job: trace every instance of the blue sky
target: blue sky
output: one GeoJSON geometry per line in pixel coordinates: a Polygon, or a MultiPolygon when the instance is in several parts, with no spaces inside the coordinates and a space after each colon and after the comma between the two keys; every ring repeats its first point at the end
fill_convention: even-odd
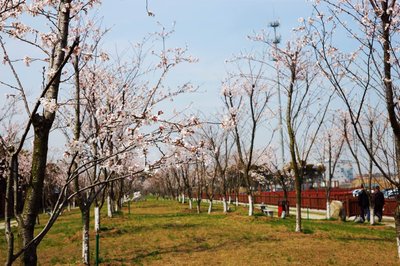
{"type": "MultiPolygon", "coordinates": [[[[268,29],[268,25],[271,21],[279,20],[281,24],[279,31],[283,42],[290,39],[292,28],[297,26],[299,17],[308,17],[312,11],[311,3],[304,0],[148,0],[149,9],[154,13],[154,17],[148,16],[146,10],[146,0],[103,0],[96,17],[102,20],[102,26],[112,29],[105,37],[103,43],[104,48],[111,51],[126,49],[130,44],[140,41],[146,35],[160,30],[159,22],[168,28],[175,22],[175,32],[166,45],[172,47],[181,47],[188,45],[189,53],[199,59],[199,63],[187,65],[186,64],[176,69],[168,81],[171,86],[189,81],[198,86],[202,94],[190,95],[177,99],[176,104],[186,105],[193,101],[195,109],[208,110],[220,104],[219,97],[220,85],[226,73],[227,67],[226,60],[242,51],[254,51],[256,44],[247,39],[247,36],[262,29],[268,29]]],[[[36,100],[38,84],[41,84],[42,71],[41,67],[27,69],[21,66],[23,83],[31,100],[36,100]]],[[[32,50],[19,42],[17,47],[12,45],[9,39],[9,53],[12,58],[22,58],[26,55],[32,56],[32,50]]],[[[8,68],[3,66],[1,76],[6,78],[11,76],[8,68]]],[[[4,87],[3,95],[11,91],[4,87]]],[[[0,98],[0,104],[4,101],[0,98]]]]}
{"type": "Polygon", "coordinates": [[[179,68],[174,73],[173,79],[183,82],[190,81],[199,86],[203,93],[196,95],[190,95],[180,100],[194,103],[194,108],[205,110],[219,104],[219,86],[226,72],[226,65],[225,60],[242,51],[250,51],[255,49],[255,44],[248,40],[247,36],[262,29],[268,29],[268,24],[274,20],[279,20],[281,24],[279,31],[282,37],[282,42],[287,41],[291,35],[291,29],[297,26],[299,17],[308,17],[312,11],[312,7],[310,3],[304,0],[148,0],[149,9],[154,13],[155,17],[149,17],[146,12],[146,0],[114,0],[103,2],[98,15],[103,18],[103,25],[112,29],[103,42],[106,47],[122,49],[128,46],[130,42],[138,41],[147,34],[159,30],[158,22],[169,28],[175,21],[175,32],[167,45],[172,47],[188,45],[190,53],[199,59],[199,63],[179,68]]]}

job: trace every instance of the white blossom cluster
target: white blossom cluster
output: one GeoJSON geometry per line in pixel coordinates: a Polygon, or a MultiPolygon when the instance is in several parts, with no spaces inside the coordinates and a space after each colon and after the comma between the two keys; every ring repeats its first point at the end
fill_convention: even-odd
{"type": "Polygon", "coordinates": [[[52,113],[56,112],[58,108],[58,107],[57,103],[55,99],[41,98],[40,97],[40,102],[42,105],[45,111],[52,113]]]}

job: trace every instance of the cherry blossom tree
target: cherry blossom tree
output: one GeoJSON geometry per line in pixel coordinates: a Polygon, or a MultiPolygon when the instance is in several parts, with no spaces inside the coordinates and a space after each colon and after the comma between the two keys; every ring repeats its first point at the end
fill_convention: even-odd
{"type": "MultiPolygon", "coordinates": [[[[13,87],[10,83],[2,82],[11,88],[16,90],[21,97],[27,114],[29,118],[24,131],[12,156],[10,165],[13,176],[7,184],[11,184],[11,180],[17,180],[18,163],[17,159],[30,128],[33,127],[34,134],[31,175],[26,194],[23,211],[17,218],[23,250],[23,260],[25,264],[33,265],[37,263],[36,248],[39,242],[32,242],[34,235],[34,226],[40,204],[45,176],[49,134],[54,120],[62,73],[64,67],[77,46],[77,42],[74,42],[74,37],[80,33],[70,33],[74,23],[73,19],[78,17],[83,11],[87,12],[97,1],[67,1],[45,2],[41,1],[31,2],[22,1],[18,2],[10,1],[2,1],[0,6],[10,7],[9,3],[17,5],[12,8],[3,9],[0,29],[2,33],[1,45],[4,56],[4,62],[8,65],[17,85],[13,87]],[[23,84],[15,66],[15,61],[7,53],[8,43],[17,42],[26,44],[33,49],[37,49],[44,57],[37,59],[48,64],[47,71],[44,75],[42,88],[39,95],[40,100],[36,102],[32,110],[30,109],[23,84]],[[48,32],[43,32],[38,28],[43,29],[39,24],[45,22],[41,25],[55,25],[47,28],[48,32]],[[39,112],[40,105],[44,108],[43,112],[39,112]],[[32,19],[38,22],[32,25],[32,19]],[[29,27],[24,21],[30,22],[29,27]],[[38,26],[37,30],[34,25],[38,26]]],[[[9,249],[8,264],[15,260],[15,257],[9,249]]],[[[23,61],[28,65],[33,61],[32,57],[26,56],[23,61]]],[[[9,243],[10,248],[13,243],[9,243]]]]}
{"type": "Polygon", "coordinates": [[[336,114],[340,113],[339,111],[335,111],[335,115],[331,119],[327,119],[323,125],[321,132],[317,139],[316,152],[318,154],[320,162],[324,163],[326,167],[325,175],[326,203],[326,218],[329,219],[331,218],[330,213],[330,196],[332,185],[332,179],[333,179],[337,164],[343,152],[345,141],[341,120],[336,118],[336,114]]]}
{"type": "Polygon", "coordinates": [[[242,173],[249,203],[249,216],[252,216],[254,211],[252,180],[250,173],[254,158],[256,134],[260,132],[257,130],[265,119],[268,105],[271,93],[264,79],[265,71],[264,66],[251,55],[241,55],[234,60],[239,71],[231,73],[222,86],[223,101],[225,106],[226,116],[222,123],[225,128],[231,129],[236,148],[238,167],[242,173]]]}
{"type": "Polygon", "coordinates": [[[2,21],[6,19],[6,17],[11,15],[13,11],[17,9],[25,3],[25,1],[23,0],[13,1],[15,0],[4,0],[0,2],[0,21],[2,21]]]}
{"type": "Polygon", "coordinates": [[[316,103],[315,100],[323,101],[312,93],[318,92],[314,86],[315,79],[314,72],[312,68],[312,62],[308,61],[308,55],[302,51],[303,45],[300,40],[300,44],[297,43],[293,44],[288,43],[286,50],[283,50],[282,57],[283,66],[288,70],[288,82],[283,86],[286,91],[287,95],[286,124],[289,138],[290,162],[290,168],[293,172],[295,180],[296,198],[296,225],[295,232],[302,232],[301,213],[301,186],[304,173],[304,167],[307,161],[316,136],[324,119],[329,102],[326,104],[325,111],[321,112],[321,108],[314,108],[313,104],[318,104],[322,107],[321,103],[316,103]],[[307,123],[302,137],[299,136],[301,123],[307,123]],[[300,141],[302,139],[305,141],[300,141]]]}
{"type": "Polygon", "coordinates": [[[175,174],[176,172],[174,167],[162,167],[158,173],[159,178],[160,182],[164,183],[164,186],[166,190],[172,199],[178,200],[180,203],[181,191],[181,183],[177,174],[175,174]]]}
{"type": "MultiPolygon", "coordinates": [[[[196,209],[198,214],[202,213],[201,212],[201,208],[202,196],[204,189],[205,185],[206,173],[207,173],[206,164],[204,159],[204,155],[195,159],[195,163],[194,170],[193,174],[195,178],[194,182],[196,190],[196,197],[197,195],[196,202],[196,209]]],[[[213,205],[210,205],[210,209],[211,207],[213,205]]]]}
{"type": "MultiPolygon", "coordinates": [[[[256,163],[255,167],[252,171],[257,177],[257,181],[261,184],[267,186],[271,190],[278,187],[283,191],[284,200],[287,204],[286,208],[289,208],[288,196],[288,192],[294,188],[294,181],[292,177],[285,167],[281,168],[278,161],[277,152],[276,148],[270,143],[266,149],[262,151],[260,156],[256,163]]],[[[271,141],[274,139],[272,137],[271,141]]]]}
{"type": "MultiPolygon", "coordinates": [[[[279,48],[275,46],[269,41],[268,34],[264,31],[251,37],[252,40],[264,43],[270,48],[272,56],[276,63],[280,70],[280,84],[282,88],[283,86],[286,105],[286,126],[288,138],[288,146],[290,157],[290,161],[284,168],[294,177],[296,194],[296,232],[301,232],[301,190],[303,178],[306,173],[307,162],[310,158],[311,151],[323,122],[334,93],[325,92],[320,90],[322,83],[318,76],[318,72],[312,57],[312,51],[308,45],[308,36],[299,32],[298,34],[299,29],[295,29],[293,38],[287,42],[284,48],[279,48]]],[[[267,61],[263,60],[264,64],[271,66],[267,61]]]]}
{"type": "MultiPolygon", "coordinates": [[[[111,199],[121,202],[122,197],[123,181],[121,177],[130,172],[140,173],[149,170],[162,162],[166,156],[165,147],[173,143],[172,134],[179,135],[186,135],[187,127],[196,122],[192,119],[184,124],[163,119],[164,112],[156,107],[163,101],[171,99],[177,95],[191,90],[192,86],[188,83],[173,90],[165,91],[163,81],[167,78],[167,74],[178,64],[182,62],[195,62],[193,58],[186,55],[186,49],[177,48],[173,49],[167,49],[165,43],[171,32],[163,28],[161,32],[149,37],[153,40],[162,42],[162,50],[150,52],[157,57],[155,65],[151,61],[147,66],[143,59],[144,43],[138,44],[130,61],[120,60],[118,55],[116,62],[109,62],[107,54],[99,50],[91,51],[90,55],[101,62],[94,60],[86,62],[87,53],[83,49],[79,58],[75,58],[74,65],[76,82],[75,105],[73,119],[69,120],[68,110],[64,111],[65,124],[75,124],[73,132],[66,131],[67,136],[71,136],[69,140],[69,145],[66,155],[72,161],[69,177],[73,174],[79,166],[93,161],[87,174],[74,176],[74,187],[83,218],[83,262],[89,265],[89,214],[92,203],[97,201],[99,195],[105,195],[104,188],[108,189],[108,197],[109,216],[112,216],[111,199]],[[153,162],[148,158],[149,149],[159,149],[158,159],[153,162]],[[160,74],[153,84],[146,79],[149,74],[154,78],[154,74],[160,74]],[[83,60],[84,67],[79,67],[78,60],[83,60]],[[119,195],[120,199],[115,199],[114,195],[119,195]],[[114,191],[119,185],[119,192],[114,191]]],[[[174,141],[183,145],[183,141],[179,138],[174,141]]],[[[70,105],[66,104],[67,110],[70,105]]]]}
{"type": "MultiPolygon", "coordinates": [[[[94,29],[93,24],[84,25],[80,19],[97,1],[68,1],[34,2],[30,3],[22,2],[17,8],[1,11],[2,19],[0,30],[11,39],[0,39],[1,46],[4,56],[4,61],[8,66],[17,86],[7,81],[1,83],[18,92],[29,118],[19,142],[10,157],[9,194],[12,194],[11,180],[17,180],[18,166],[17,160],[32,124],[34,131],[34,140],[32,168],[24,209],[18,219],[23,245],[20,251],[14,252],[12,231],[8,230],[9,255],[8,264],[12,263],[19,255],[24,254],[23,263],[31,265],[37,263],[36,248],[69,200],[88,191],[89,198],[94,199],[108,183],[125,178],[127,171],[131,175],[145,171],[151,166],[157,165],[162,159],[152,162],[145,156],[150,144],[155,144],[156,149],[163,153],[157,144],[166,145],[174,141],[170,136],[172,132],[182,133],[185,127],[194,121],[180,124],[161,119],[163,111],[155,109],[157,104],[180,93],[189,91],[193,88],[189,83],[172,90],[165,88],[163,84],[170,70],[179,63],[196,61],[191,57],[186,55],[186,48],[166,49],[165,41],[171,32],[164,30],[156,35],[162,43],[160,52],[151,52],[159,59],[155,65],[145,70],[137,70],[141,63],[141,58],[111,71],[90,62],[102,59],[107,60],[108,55],[97,51],[92,47],[86,47],[82,39],[86,32],[94,29]],[[42,232],[34,237],[33,231],[42,195],[47,157],[48,138],[58,107],[67,105],[72,101],[58,98],[61,81],[66,83],[75,76],[76,103],[74,104],[78,119],[62,126],[74,124],[77,129],[70,140],[67,155],[71,162],[60,195],[49,220],[42,232]],[[21,78],[15,69],[16,62],[24,62],[28,67],[41,62],[48,63],[47,75],[43,73],[43,87],[39,99],[31,111],[21,78]],[[11,58],[7,52],[8,42],[18,41],[32,46],[44,54],[44,58],[27,56],[23,60],[11,58]],[[43,18],[51,24],[50,32],[44,33],[22,23],[24,11],[39,21],[43,18]],[[128,161],[127,150],[135,157],[133,161],[141,161],[130,166],[120,163],[128,161]],[[72,74],[63,69],[74,54],[72,74]],[[154,84],[145,79],[158,73],[159,77],[154,84]],[[95,88],[104,93],[104,102],[98,99],[95,88]],[[72,194],[68,192],[72,183],[78,184],[72,194]],[[99,78],[103,74],[106,81],[102,84],[99,78]],[[125,75],[118,82],[116,74],[125,75]],[[39,112],[39,106],[43,106],[43,113],[39,112]],[[81,176],[87,176],[88,180],[82,180],[81,176]],[[83,111],[78,110],[84,104],[83,111]],[[105,89],[109,84],[110,90],[105,89]],[[83,102],[79,102],[83,96],[83,102]]],[[[9,229],[9,216],[6,220],[9,229]]],[[[89,254],[86,248],[86,259],[89,254]]],[[[83,261],[88,264],[88,260],[83,261]]]]}
{"type": "Polygon", "coordinates": [[[228,202],[226,198],[228,191],[229,183],[226,174],[230,161],[230,156],[234,143],[229,137],[229,131],[223,129],[219,122],[212,122],[208,123],[203,123],[201,130],[201,134],[206,144],[206,151],[209,157],[209,164],[212,165],[206,187],[206,191],[210,206],[209,207],[209,214],[211,211],[213,201],[217,187],[219,187],[219,191],[222,196],[223,210],[224,214],[228,212],[228,202]]]}

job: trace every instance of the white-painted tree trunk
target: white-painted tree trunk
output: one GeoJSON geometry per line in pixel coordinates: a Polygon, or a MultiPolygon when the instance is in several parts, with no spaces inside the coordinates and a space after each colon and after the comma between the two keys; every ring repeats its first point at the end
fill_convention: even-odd
{"type": "Polygon", "coordinates": [[[108,217],[112,218],[113,216],[112,204],[110,196],[107,196],[107,213],[108,217]]]}
{"type": "Polygon", "coordinates": [[[301,232],[301,209],[300,205],[296,203],[296,223],[295,232],[301,232]]]}
{"type": "Polygon", "coordinates": [[[90,211],[88,210],[86,210],[82,212],[83,218],[82,239],[82,261],[84,265],[90,265],[90,259],[89,236],[89,226],[90,214],[89,216],[90,211]]]}
{"type": "Polygon", "coordinates": [[[375,219],[374,208],[372,207],[370,207],[370,224],[373,225],[375,224],[375,219]]]}
{"type": "Polygon", "coordinates": [[[96,232],[98,232],[100,229],[100,211],[99,207],[95,207],[94,210],[95,225],[94,227],[96,232]]]}
{"type": "Polygon", "coordinates": [[[396,238],[397,242],[397,247],[398,253],[398,257],[400,260],[400,237],[398,237],[396,238]]]}
{"type": "Polygon", "coordinates": [[[223,213],[227,213],[227,204],[225,196],[222,198],[223,206],[223,213]]]}
{"type": "Polygon", "coordinates": [[[330,203],[328,200],[326,203],[326,218],[329,219],[331,218],[331,214],[330,203]]]}
{"type": "Polygon", "coordinates": [[[185,196],[186,195],[182,194],[182,204],[186,203],[185,202],[185,196]]]}
{"type": "Polygon", "coordinates": [[[235,202],[237,208],[239,205],[239,200],[237,196],[236,197],[235,202]]]}
{"type": "Polygon", "coordinates": [[[249,210],[248,214],[249,216],[253,216],[254,211],[254,207],[252,195],[248,195],[249,210]]]}
{"type": "Polygon", "coordinates": [[[232,201],[232,199],[230,195],[229,195],[228,199],[228,203],[229,205],[232,201]]]}
{"type": "Polygon", "coordinates": [[[178,198],[178,202],[181,202],[181,195],[179,193],[178,198]]]}
{"type": "Polygon", "coordinates": [[[118,212],[119,210],[118,202],[114,202],[116,203],[114,204],[115,208],[114,207],[115,212],[118,212]]]}
{"type": "Polygon", "coordinates": [[[193,208],[192,204],[192,200],[190,197],[188,201],[189,201],[189,209],[191,210],[193,208]]]}
{"type": "Polygon", "coordinates": [[[209,200],[208,214],[211,214],[213,205],[213,201],[211,200],[209,200]]]}

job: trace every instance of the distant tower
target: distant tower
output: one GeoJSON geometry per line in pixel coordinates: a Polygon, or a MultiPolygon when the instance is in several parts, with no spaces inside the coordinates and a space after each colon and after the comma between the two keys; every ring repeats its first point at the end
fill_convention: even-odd
{"type": "MultiPolygon", "coordinates": [[[[280,76],[279,65],[280,64],[276,63],[277,77],[277,83],[279,111],[279,124],[280,138],[281,158],[282,168],[283,168],[285,164],[284,149],[283,128],[282,121],[282,107],[281,102],[280,81],[280,76]]],[[[273,28],[274,32],[274,38],[272,41],[275,51],[275,55],[277,52],[279,42],[280,44],[281,39],[280,35],[277,34],[277,29],[280,25],[280,22],[276,20],[277,21],[273,21],[268,25],[273,28]]],[[[277,62],[277,60],[274,56],[273,61],[277,62]]]]}

